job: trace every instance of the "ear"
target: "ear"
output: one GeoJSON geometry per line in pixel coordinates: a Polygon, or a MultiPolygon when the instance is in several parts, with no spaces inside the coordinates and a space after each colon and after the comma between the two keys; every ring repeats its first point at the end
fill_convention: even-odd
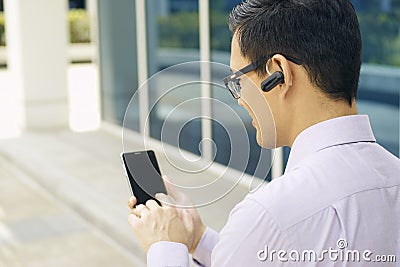
{"type": "Polygon", "coordinates": [[[292,66],[288,60],[283,56],[279,54],[275,54],[271,59],[271,61],[269,67],[271,68],[268,70],[272,73],[276,71],[281,71],[284,75],[284,83],[283,83],[277,86],[279,86],[279,93],[282,97],[286,97],[293,84],[293,70],[292,66]]]}

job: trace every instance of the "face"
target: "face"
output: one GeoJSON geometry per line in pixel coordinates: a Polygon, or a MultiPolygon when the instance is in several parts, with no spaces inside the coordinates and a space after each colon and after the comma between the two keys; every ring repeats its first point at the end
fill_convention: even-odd
{"type": "MultiPolygon", "coordinates": [[[[276,148],[276,135],[275,126],[271,110],[266,97],[261,90],[260,85],[264,79],[259,77],[255,71],[252,71],[240,77],[241,93],[241,97],[238,101],[238,104],[247,110],[252,120],[252,124],[257,132],[257,143],[261,146],[267,148],[276,148]]],[[[235,34],[232,39],[230,67],[234,72],[251,63],[241,55],[239,45],[235,34]]]]}

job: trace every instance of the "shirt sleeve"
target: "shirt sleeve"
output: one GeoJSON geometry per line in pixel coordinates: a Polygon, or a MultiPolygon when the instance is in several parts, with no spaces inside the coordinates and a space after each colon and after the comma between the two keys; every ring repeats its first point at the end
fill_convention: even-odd
{"type": "Polygon", "coordinates": [[[195,263],[199,265],[200,266],[207,267],[211,266],[211,255],[212,251],[217,243],[219,239],[219,234],[215,231],[210,228],[207,227],[200,240],[195,251],[192,256],[195,263]]]}
{"type": "MultiPolygon", "coordinates": [[[[224,226],[219,235],[219,240],[212,253],[211,262],[211,267],[223,267],[227,266],[232,267],[253,266],[282,266],[280,262],[274,261],[263,260],[261,256],[264,256],[262,251],[267,246],[272,249],[278,250],[286,245],[279,228],[265,208],[259,202],[246,198],[233,209],[230,214],[226,225],[224,226]]],[[[289,262],[285,266],[292,266],[289,262]]]]}
{"type": "Polygon", "coordinates": [[[185,267],[189,267],[189,255],[187,246],[181,243],[172,242],[164,241],[153,243],[150,247],[147,254],[147,267],[163,267],[168,266],[185,267]]]}
{"type": "MultiPolygon", "coordinates": [[[[227,223],[223,228],[219,234],[208,228],[203,235],[196,250],[193,255],[193,259],[199,266],[210,267],[222,267],[227,266],[231,267],[254,266],[283,266],[283,262],[263,260],[262,257],[267,244],[269,248],[278,250],[285,247],[289,247],[282,235],[281,231],[266,209],[261,204],[254,200],[247,198],[236,206],[230,213],[227,223]]],[[[170,266],[189,267],[189,254],[186,245],[179,243],[163,241],[154,244],[150,247],[147,256],[148,267],[161,267],[170,266]]],[[[286,262],[284,266],[294,266],[286,262]]]]}

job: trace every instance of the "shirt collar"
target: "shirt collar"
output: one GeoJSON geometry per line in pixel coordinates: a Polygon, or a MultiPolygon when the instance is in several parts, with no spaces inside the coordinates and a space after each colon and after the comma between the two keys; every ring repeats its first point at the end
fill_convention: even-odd
{"type": "Polygon", "coordinates": [[[369,119],[367,115],[352,115],[350,116],[345,116],[332,119],[318,123],[302,131],[296,138],[293,144],[285,171],[286,172],[292,169],[303,159],[309,155],[323,149],[334,146],[339,145],[360,142],[377,142],[371,128],[369,119]]]}

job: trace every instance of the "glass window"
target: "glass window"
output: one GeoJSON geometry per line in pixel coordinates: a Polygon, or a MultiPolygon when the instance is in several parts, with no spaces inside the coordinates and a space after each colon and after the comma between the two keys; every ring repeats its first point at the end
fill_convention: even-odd
{"type": "MultiPolygon", "coordinates": [[[[246,110],[238,105],[237,101],[231,95],[224,87],[214,85],[212,88],[212,98],[219,101],[213,101],[213,118],[215,119],[212,124],[213,138],[216,148],[216,161],[223,164],[227,165],[250,174],[254,174],[258,177],[269,180],[271,174],[269,170],[271,159],[271,151],[260,148],[256,141],[256,132],[254,128],[251,124],[251,119],[246,110]],[[232,152],[234,147],[241,147],[240,152],[249,152],[247,162],[243,163],[240,158],[232,152]],[[239,142],[235,142],[235,132],[242,132],[244,129],[244,133],[239,142]],[[222,102],[231,108],[233,112],[220,112],[223,107],[222,102]],[[240,121],[235,120],[234,112],[240,117],[240,121]],[[259,162],[264,163],[258,167],[259,162]],[[229,129],[235,129],[228,133],[229,129]]],[[[210,1],[211,51],[212,61],[223,64],[226,67],[218,67],[219,71],[213,68],[212,75],[212,79],[215,84],[221,84],[222,79],[230,72],[229,67],[231,39],[232,35],[227,24],[227,19],[230,12],[240,1],[222,0],[215,0],[210,1]]]]}
{"type": "Polygon", "coordinates": [[[201,108],[200,101],[196,100],[201,96],[201,84],[195,81],[200,81],[200,72],[199,63],[185,63],[199,60],[199,25],[198,0],[183,1],[173,0],[146,0],[147,15],[149,76],[155,75],[148,81],[149,93],[150,136],[188,151],[200,155],[199,145],[201,138],[201,108]]]}
{"type": "Polygon", "coordinates": [[[69,8],[72,9],[85,9],[86,7],[86,0],[69,0],[69,8]]]}
{"type": "Polygon", "coordinates": [[[360,112],[369,115],[375,135],[379,143],[395,155],[399,156],[399,98],[400,68],[400,0],[371,0],[369,1],[353,0],[359,18],[363,41],[363,52],[362,57],[363,63],[360,80],[358,107],[360,112]]]}
{"type": "MultiPolygon", "coordinates": [[[[99,54],[101,65],[100,73],[101,83],[102,116],[104,120],[115,124],[122,125],[127,107],[138,86],[138,76],[136,42],[136,24],[130,22],[135,22],[135,1],[125,0],[127,1],[98,1],[98,13],[99,21],[98,25],[99,43],[99,54]]],[[[135,102],[131,104],[126,117],[125,126],[139,132],[139,105],[136,97],[135,102]]]]}

